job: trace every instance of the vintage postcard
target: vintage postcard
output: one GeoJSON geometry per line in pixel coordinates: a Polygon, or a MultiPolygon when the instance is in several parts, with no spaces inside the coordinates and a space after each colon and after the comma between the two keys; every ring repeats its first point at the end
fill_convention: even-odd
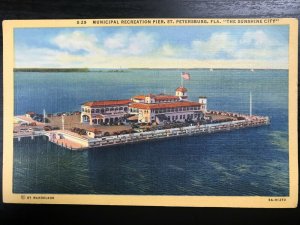
{"type": "Polygon", "coordinates": [[[297,74],[298,20],[292,19],[261,18],[257,19],[146,19],[35,20],[3,21],[4,73],[4,122],[3,201],[9,203],[166,206],[221,207],[251,207],[284,208],[297,207],[298,185],[297,74]]]}

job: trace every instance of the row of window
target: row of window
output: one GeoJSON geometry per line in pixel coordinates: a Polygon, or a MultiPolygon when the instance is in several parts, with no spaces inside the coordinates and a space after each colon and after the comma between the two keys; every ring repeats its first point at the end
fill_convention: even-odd
{"type": "Polygon", "coordinates": [[[178,99],[173,99],[171,100],[156,100],[155,103],[166,103],[177,102],[180,100],[178,99]]]}
{"type": "MultiPolygon", "coordinates": [[[[194,114],[189,114],[185,115],[187,114],[181,115],[167,116],[168,121],[172,121],[183,120],[187,119],[189,119],[187,120],[192,119],[190,120],[195,119],[200,117],[200,114],[198,113],[194,114]]],[[[146,123],[148,119],[146,117],[145,119],[146,123]]],[[[151,117],[152,120],[154,120],[154,117],[151,117]]]]}
{"type": "MultiPolygon", "coordinates": [[[[152,113],[159,113],[174,112],[185,111],[196,110],[200,110],[200,107],[183,107],[181,108],[175,108],[159,109],[151,110],[152,113]]],[[[146,110],[145,109],[145,113],[147,113],[150,111],[146,110]]]]}
{"type": "Polygon", "coordinates": [[[185,115],[181,115],[171,116],[167,116],[167,117],[169,121],[172,120],[172,121],[180,119],[180,120],[185,119],[183,120],[188,119],[194,119],[200,116],[200,114],[189,114],[185,115]]]}
{"type": "Polygon", "coordinates": [[[103,113],[108,112],[123,111],[127,112],[128,111],[128,107],[113,107],[109,108],[105,108],[95,109],[82,108],[82,112],[91,113],[103,113]]]}

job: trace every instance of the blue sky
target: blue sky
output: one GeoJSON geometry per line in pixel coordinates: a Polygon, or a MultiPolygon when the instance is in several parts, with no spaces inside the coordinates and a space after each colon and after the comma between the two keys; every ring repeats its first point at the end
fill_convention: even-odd
{"type": "Polygon", "coordinates": [[[14,32],[15,56],[15,67],[79,67],[102,68],[158,67],[167,68],[181,67],[191,68],[195,67],[232,68],[288,68],[288,26],[192,26],[154,27],[106,27],[84,28],[16,28],[14,32]]]}

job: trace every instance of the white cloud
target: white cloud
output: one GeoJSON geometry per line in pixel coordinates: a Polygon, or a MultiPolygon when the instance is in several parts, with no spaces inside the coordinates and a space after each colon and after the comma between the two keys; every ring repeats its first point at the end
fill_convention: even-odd
{"type": "Polygon", "coordinates": [[[127,49],[129,53],[136,55],[144,53],[147,53],[153,50],[154,48],[154,36],[150,34],[144,33],[146,32],[139,32],[134,35],[132,35],[129,39],[129,44],[128,49],[127,49]]]}
{"type": "Polygon", "coordinates": [[[30,48],[26,46],[22,46],[15,49],[15,66],[18,67],[48,67],[57,66],[60,57],[64,57],[63,56],[68,54],[67,52],[63,51],[55,50],[47,48],[30,48]]]}
{"type": "Polygon", "coordinates": [[[220,32],[214,33],[206,40],[196,39],[188,43],[186,47],[173,45],[167,42],[159,45],[154,34],[145,32],[119,32],[101,41],[93,34],[88,34],[78,31],[57,35],[51,42],[60,48],[58,49],[29,47],[24,46],[16,48],[15,55],[16,67],[74,67],[109,68],[120,67],[124,68],[137,67],[154,67],[152,68],[169,67],[219,67],[228,68],[232,67],[237,68],[287,68],[288,64],[288,48],[284,45],[279,45],[277,41],[270,41],[272,38],[262,31],[252,32],[246,32],[240,36],[235,36],[227,32],[220,32]],[[78,50],[85,50],[86,54],[78,54],[78,50]],[[225,53],[226,57],[219,57],[219,53],[225,53]]]}
{"type": "Polygon", "coordinates": [[[155,38],[153,34],[144,32],[131,33],[125,32],[118,32],[120,33],[115,33],[113,36],[109,37],[104,40],[104,44],[103,46],[109,51],[110,49],[113,53],[117,54],[130,55],[142,55],[150,52],[154,50],[155,38]]]}
{"type": "Polygon", "coordinates": [[[97,37],[91,34],[87,34],[80,31],[73,31],[75,32],[61,34],[55,37],[52,41],[52,43],[56,45],[60,48],[64,50],[67,50],[72,52],[80,50],[90,51],[94,51],[95,48],[97,48],[97,37]]]}
{"type": "Polygon", "coordinates": [[[213,33],[210,38],[206,41],[200,40],[194,40],[192,43],[192,48],[198,52],[201,55],[208,57],[213,57],[217,55],[218,53],[223,52],[227,53],[232,54],[236,47],[236,42],[234,42],[232,37],[231,37],[229,33],[223,32],[219,32],[221,33],[213,33]]]}
{"type": "Polygon", "coordinates": [[[180,57],[182,58],[188,56],[189,53],[187,51],[189,50],[181,46],[174,46],[168,43],[165,44],[163,44],[161,48],[158,52],[161,55],[167,57],[180,57]]]}
{"type": "Polygon", "coordinates": [[[274,44],[274,41],[269,37],[267,35],[264,31],[260,30],[256,30],[258,31],[248,31],[244,33],[240,41],[241,44],[248,45],[252,45],[257,48],[262,47],[270,46],[274,44]]]}
{"type": "Polygon", "coordinates": [[[106,38],[104,41],[104,47],[111,49],[114,49],[125,48],[127,44],[128,40],[128,36],[129,36],[128,32],[118,32],[120,33],[116,33],[110,37],[106,38]]]}

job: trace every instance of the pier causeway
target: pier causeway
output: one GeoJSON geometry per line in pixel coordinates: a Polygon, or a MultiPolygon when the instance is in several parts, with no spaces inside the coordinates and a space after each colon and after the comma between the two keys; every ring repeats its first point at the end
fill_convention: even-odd
{"type": "MultiPolygon", "coordinates": [[[[125,134],[106,136],[101,137],[97,138],[88,138],[67,130],[63,130],[43,131],[33,132],[26,134],[14,134],[14,138],[21,140],[21,138],[30,137],[33,139],[38,136],[47,136],[49,141],[53,143],[68,149],[73,150],[81,150],[93,148],[99,148],[103,147],[137,142],[146,141],[190,135],[198,135],[210,133],[230,131],[240,129],[251,127],[255,127],[262,126],[270,124],[270,120],[269,117],[259,116],[253,116],[230,113],[229,115],[242,116],[245,118],[243,120],[239,120],[224,122],[214,123],[176,128],[148,131],[141,132],[129,134],[125,134]]],[[[222,113],[229,114],[229,113],[225,112],[220,112],[222,113]]],[[[211,111],[211,113],[216,113],[215,111],[211,111]]]]}

